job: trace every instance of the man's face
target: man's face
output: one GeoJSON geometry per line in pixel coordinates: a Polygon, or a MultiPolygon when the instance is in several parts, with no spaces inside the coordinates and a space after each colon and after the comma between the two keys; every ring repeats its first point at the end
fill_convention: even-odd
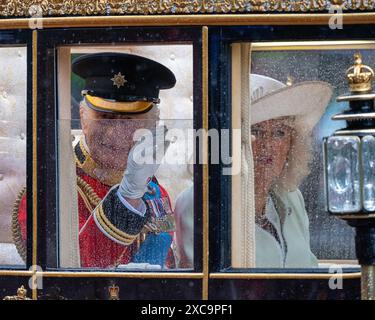
{"type": "Polygon", "coordinates": [[[150,130],[154,128],[159,118],[159,110],[155,105],[150,111],[141,114],[127,115],[111,113],[99,112],[81,104],[80,111],[81,123],[84,136],[92,158],[100,165],[104,168],[119,170],[124,170],[127,162],[127,158],[130,150],[134,144],[133,135],[138,129],[148,129],[150,130]]]}
{"type": "Polygon", "coordinates": [[[260,179],[265,181],[267,185],[273,182],[280,177],[282,171],[286,163],[291,146],[291,141],[293,130],[290,126],[288,126],[286,121],[283,117],[282,119],[274,119],[266,121],[253,125],[251,129],[252,135],[256,137],[252,144],[254,160],[255,175],[256,180],[260,179]]]}

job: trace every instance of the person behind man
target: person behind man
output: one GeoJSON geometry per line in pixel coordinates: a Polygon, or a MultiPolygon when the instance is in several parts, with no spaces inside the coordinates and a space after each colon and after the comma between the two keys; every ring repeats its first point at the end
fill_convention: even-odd
{"type": "MultiPolygon", "coordinates": [[[[83,136],[74,148],[77,178],[79,226],[79,248],[81,267],[111,268],[132,263],[140,263],[171,267],[175,266],[171,248],[174,230],[174,219],[168,194],[154,176],[168,143],[163,146],[156,143],[165,137],[165,127],[156,127],[159,116],[158,104],[160,90],[172,88],[176,81],[174,74],[167,68],[157,62],[137,55],[110,52],[84,55],[74,59],[71,70],[85,81],[80,108],[80,116],[83,136]],[[146,133],[153,129],[154,134],[151,138],[144,135],[143,140],[135,144],[133,135],[143,129],[146,133]],[[143,152],[152,155],[152,161],[145,163],[140,161],[143,152]]],[[[23,239],[26,239],[26,201],[24,196],[19,206],[19,220],[23,239]]]]}

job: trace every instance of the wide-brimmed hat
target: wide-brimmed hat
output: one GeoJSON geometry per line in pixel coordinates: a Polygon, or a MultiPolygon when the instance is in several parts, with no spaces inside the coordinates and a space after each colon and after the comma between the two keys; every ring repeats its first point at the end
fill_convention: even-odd
{"type": "Polygon", "coordinates": [[[294,85],[287,85],[281,82],[266,76],[255,74],[251,74],[250,81],[251,105],[251,125],[264,121],[281,117],[293,116],[295,120],[293,125],[300,131],[308,132],[312,130],[323,114],[331,98],[333,91],[332,86],[326,82],[318,81],[309,81],[298,83],[294,85]]]}

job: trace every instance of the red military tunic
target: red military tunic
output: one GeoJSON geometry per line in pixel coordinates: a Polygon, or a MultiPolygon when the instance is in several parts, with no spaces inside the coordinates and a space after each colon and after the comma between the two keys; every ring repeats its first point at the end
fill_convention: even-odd
{"type": "MultiPolygon", "coordinates": [[[[111,234],[105,233],[105,230],[101,230],[94,218],[94,214],[91,214],[84,202],[82,197],[80,195],[78,204],[79,210],[79,237],[81,261],[81,267],[99,267],[103,268],[110,267],[114,267],[120,264],[126,264],[130,262],[134,254],[138,249],[139,243],[139,239],[137,239],[129,245],[125,245],[115,241],[116,232],[110,239],[111,234]]],[[[99,197],[105,197],[110,189],[111,188],[103,184],[78,170],[78,174],[91,186],[96,190],[99,197]]],[[[169,204],[169,196],[163,187],[159,183],[158,185],[163,198],[168,200],[169,204]]]]}
{"type": "MultiPolygon", "coordinates": [[[[89,155],[80,142],[75,148],[77,167],[78,184],[79,240],[81,267],[96,268],[113,268],[121,264],[129,263],[139,248],[140,243],[145,236],[141,232],[146,223],[150,221],[151,217],[158,218],[173,214],[171,209],[169,196],[164,188],[153,178],[149,184],[155,186],[151,189],[153,194],[144,199],[147,209],[144,217],[127,209],[117,194],[118,186],[112,187],[99,181],[89,174],[85,169],[92,167],[93,159],[88,159],[89,155]],[[86,161],[90,161],[91,166],[85,166],[86,161]]],[[[25,242],[26,236],[26,195],[23,196],[19,208],[19,220],[22,236],[25,242]]],[[[165,263],[168,267],[173,267],[173,254],[171,249],[165,263]]],[[[169,233],[173,236],[173,232],[169,233]]]]}

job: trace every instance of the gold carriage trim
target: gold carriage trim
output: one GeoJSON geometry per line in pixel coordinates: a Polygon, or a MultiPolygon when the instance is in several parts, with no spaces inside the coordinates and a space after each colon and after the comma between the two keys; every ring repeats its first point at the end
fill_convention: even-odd
{"type": "Polygon", "coordinates": [[[99,224],[104,230],[106,232],[117,240],[125,244],[125,245],[129,245],[131,244],[137,239],[138,235],[130,235],[125,233],[118,229],[105,217],[102,206],[100,205],[95,211],[95,215],[99,224]]]}
{"type": "Polygon", "coordinates": [[[296,0],[292,1],[288,0],[219,0],[215,1],[209,0],[161,0],[157,1],[151,0],[98,0],[90,2],[83,0],[46,0],[42,1],[38,0],[10,0],[4,1],[0,4],[0,17],[29,17],[70,16],[74,15],[79,16],[102,15],[106,16],[110,15],[114,16],[119,15],[147,15],[151,14],[155,15],[168,14],[203,14],[243,13],[262,12],[266,13],[277,12],[302,12],[300,13],[329,11],[333,7],[338,7],[343,11],[352,11],[375,10],[375,5],[374,1],[353,0],[354,1],[334,0],[296,0]]]}

